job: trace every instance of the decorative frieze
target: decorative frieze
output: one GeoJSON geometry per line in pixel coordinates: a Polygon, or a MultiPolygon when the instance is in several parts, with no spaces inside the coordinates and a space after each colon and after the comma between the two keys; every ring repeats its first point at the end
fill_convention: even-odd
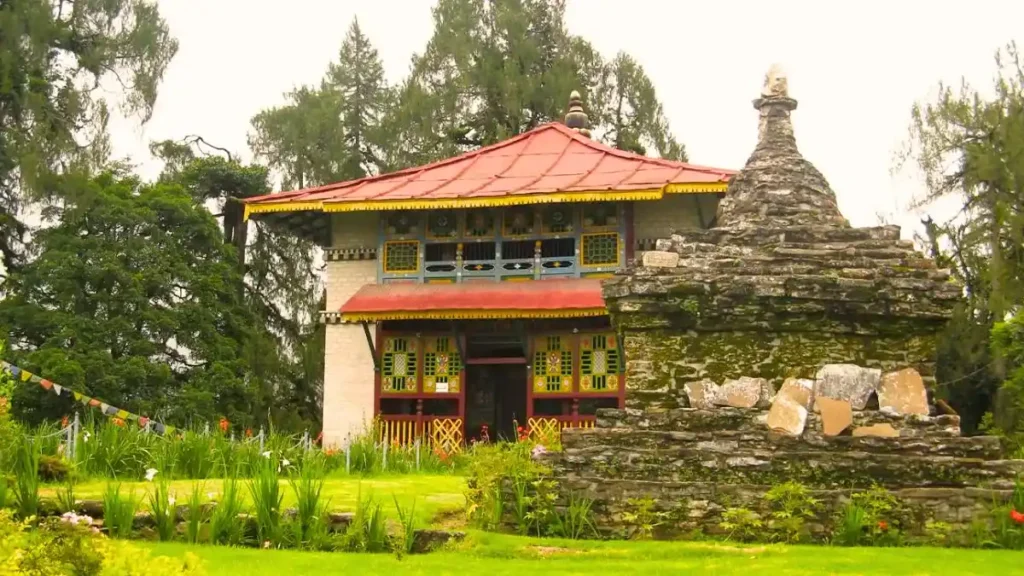
{"type": "Polygon", "coordinates": [[[377,248],[373,247],[360,247],[358,248],[328,248],[324,250],[324,257],[326,261],[345,261],[368,260],[377,260],[377,248]]]}

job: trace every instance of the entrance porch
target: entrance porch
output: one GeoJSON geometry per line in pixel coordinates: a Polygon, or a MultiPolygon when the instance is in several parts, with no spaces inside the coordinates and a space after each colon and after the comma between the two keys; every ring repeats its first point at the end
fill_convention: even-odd
{"type": "Polygon", "coordinates": [[[596,317],[523,320],[411,320],[378,323],[377,371],[375,381],[375,410],[383,440],[407,444],[423,438],[453,451],[468,441],[514,440],[525,433],[544,443],[557,442],[562,427],[593,427],[597,408],[624,406],[624,360],[618,339],[605,315],[596,317]]]}

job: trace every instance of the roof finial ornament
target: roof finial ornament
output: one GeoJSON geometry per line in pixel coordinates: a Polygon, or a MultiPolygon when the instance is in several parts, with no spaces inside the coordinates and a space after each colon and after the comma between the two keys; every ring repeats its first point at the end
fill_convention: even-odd
{"type": "Polygon", "coordinates": [[[590,132],[588,128],[589,119],[583,107],[582,99],[580,94],[577,90],[573,90],[570,95],[568,111],[564,120],[565,125],[585,136],[590,137],[590,132]]]}
{"type": "Polygon", "coordinates": [[[797,101],[789,96],[788,89],[788,79],[781,66],[777,64],[772,64],[765,76],[764,85],[761,92],[761,97],[754,101],[754,106],[760,113],[758,147],[769,145],[776,148],[797,149],[789,114],[797,107],[797,101]]]}

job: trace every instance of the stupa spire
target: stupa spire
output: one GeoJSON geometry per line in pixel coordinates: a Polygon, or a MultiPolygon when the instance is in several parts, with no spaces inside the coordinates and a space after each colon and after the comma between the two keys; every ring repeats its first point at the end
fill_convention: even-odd
{"type": "Polygon", "coordinates": [[[568,127],[580,133],[585,136],[590,137],[590,132],[588,127],[589,119],[584,109],[581,96],[578,91],[573,90],[570,95],[568,111],[564,119],[564,124],[568,127]]]}
{"type": "Polygon", "coordinates": [[[782,227],[806,225],[828,225],[846,227],[850,225],[839,211],[835,195],[823,175],[799,153],[796,143],[790,114],[797,108],[797,101],[789,96],[788,79],[779,65],[773,65],[766,75],[760,97],[754,100],[754,108],[759,111],[758,142],[745,167],[733,179],[719,207],[718,221],[720,227],[746,227],[753,226],[782,227]]]}

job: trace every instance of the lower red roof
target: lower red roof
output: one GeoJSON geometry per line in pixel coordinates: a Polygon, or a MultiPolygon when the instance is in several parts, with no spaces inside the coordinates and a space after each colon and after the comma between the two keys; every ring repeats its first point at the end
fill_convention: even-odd
{"type": "Polygon", "coordinates": [[[519,282],[472,282],[453,284],[377,284],[364,286],[340,307],[341,320],[347,322],[416,319],[487,319],[510,318],[553,318],[591,316],[599,316],[607,314],[601,291],[601,281],[596,279],[561,279],[554,280],[519,282]]]}

